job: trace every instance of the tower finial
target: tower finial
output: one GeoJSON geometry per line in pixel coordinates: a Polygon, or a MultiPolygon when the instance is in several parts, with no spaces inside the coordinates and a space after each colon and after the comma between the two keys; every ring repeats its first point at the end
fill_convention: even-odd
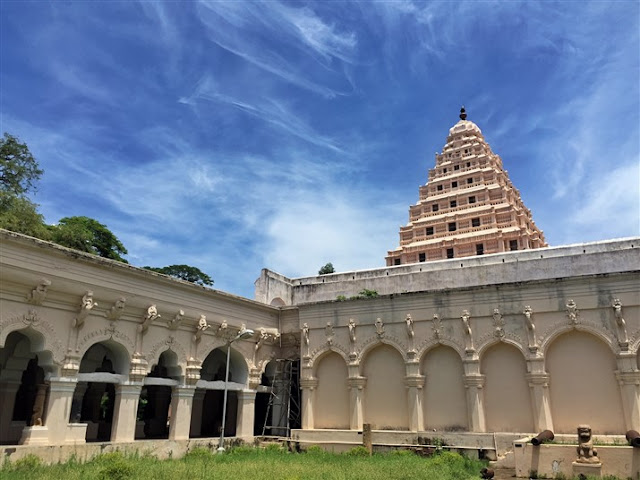
{"type": "Polygon", "coordinates": [[[460,114],[459,116],[461,120],[466,120],[467,116],[466,111],[464,106],[462,106],[460,110],[460,114]]]}

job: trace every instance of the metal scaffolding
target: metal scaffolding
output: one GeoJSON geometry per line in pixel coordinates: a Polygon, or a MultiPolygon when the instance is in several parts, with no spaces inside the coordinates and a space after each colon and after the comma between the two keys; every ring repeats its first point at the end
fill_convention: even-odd
{"type": "Polygon", "coordinates": [[[269,379],[270,383],[269,401],[267,407],[262,433],[263,437],[269,431],[269,435],[289,437],[292,429],[299,428],[301,423],[301,402],[299,382],[299,360],[276,359],[272,375],[269,379]]]}

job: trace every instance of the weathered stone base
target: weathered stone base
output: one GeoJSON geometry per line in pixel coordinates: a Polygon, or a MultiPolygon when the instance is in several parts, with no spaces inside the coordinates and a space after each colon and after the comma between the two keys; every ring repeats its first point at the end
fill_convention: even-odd
{"type": "Polygon", "coordinates": [[[577,477],[580,473],[590,477],[602,477],[602,463],[597,463],[591,464],[585,463],[573,462],[572,465],[573,475],[577,477]]]}
{"type": "Polygon", "coordinates": [[[32,426],[28,427],[24,427],[21,438],[20,443],[24,445],[45,445],[49,444],[49,429],[45,426],[32,426]]]}

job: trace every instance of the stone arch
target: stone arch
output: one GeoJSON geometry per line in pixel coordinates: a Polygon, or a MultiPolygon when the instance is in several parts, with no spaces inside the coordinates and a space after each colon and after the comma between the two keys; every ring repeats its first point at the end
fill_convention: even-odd
{"type": "Polygon", "coordinates": [[[7,376],[8,361],[15,364],[9,368],[23,370],[26,366],[29,360],[21,361],[16,358],[16,349],[22,350],[19,355],[32,357],[38,355],[38,365],[47,372],[55,375],[58,371],[59,367],[55,362],[53,353],[47,349],[46,336],[39,331],[28,327],[21,329],[14,329],[6,335],[0,348],[0,380],[7,376]]]}
{"type": "Polygon", "coordinates": [[[565,334],[573,331],[584,332],[599,338],[604,343],[608,346],[612,353],[617,354],[619,350],[616,339],[610,336],[609,332],[603,329],[599,329],[593,326],[586,324],[580,324],[576,325],[562,325],[553,327],[544,334],[542,342],[540,344],[540,349],[546,357],[546,353],[550,345],[559,337],[565,334]]]}
{"type": "Polygon", "coordinates": [[[497,345],[502,344],[509,345],[513,347],[519,351],[525,360],[529,357],[528,346],[525,347],[522,343],[513,338],[506,337],[498,338],[494,337],[484,342],[478,347],[477,351],[479,358],[483,356],[487,350],[489,350],[497,345]]]}
{"type": "MultiPolygon", "coordinates": [[[[207,381],[214,381],[218,380],[224,382],[224,370],[226,363],[227,350],[224,344],[222,346],[211,350],[202,362],[201,379],[207,381]]],[[[237,350],[231,346],[230,352],[229,381],[246,385],[248,381],[249,367],[248,363],[244,355],[237,350]]]]}
{"type": "Polygon", "coordinates": [[[129,372],[130,358],[129,353],[124,345],[111,339],[95,342],[85,349],[81,356],[80,367],[79,373],[93,373],[101,366],[102,362],[105,358],[112,364],[113,369],[116,374],[127,376],[129,372]]]}
{"type": "Polygon", "coordinates": [[[455,431],[468,429],[466,390],[464,384],[464,371],[463,358],[454,346],[443,344],[437,344],[425,352],[421,359],[420,367],[421,374],[425,375],[425,386],[423,390],[423,407],[426,430],[455,431]]]}
{"type": "Polygon", "coordinates": [[[404,357],[394,345],[384,342],[380,342],[372,348],[369,348],[365,351],[361,361],[361,370],[366,378],[363,403],[364,423],[370,423],[374,429],[393,430],[409,430],[407,389],[405,383],[406,369],[404,357]]]}
{"type": "Polygon", "coordinates": [[[276,297],[271,300],[270,305],[273,306],[277,307],[281,307],[286,305],[285,301],[281,298],[280,297],[276,297]]]}
{"type": "Polygon", "coordinates": [[[13,332],[21,332],[29,337],[33,337],[34,347],[41,351],[46,351],[51,353],[53,363],[62,364],[65,354],[64,348],[62,343],[57,337],[56,331],[50,323],[40,318],[39,313],[35,310],[30,310],[27,314],[21,315],[17,315],[0,324],[0,348],[4,347],[7,337],[13,332]]]}
{"type": "Polygon", "coordinates": [[[187,358],[187,353],[183,346],[178,342],[171,338],[166,339],[166,340],[159,342],[151,348],[148,358],[148,373],[150,373],[153,365],[159,364],[160,356],[166,352],[169,351],[173,352],[176,356],[176,362],[182,371],[186,368],[187,358]]]}
{"type": "Polygon", "coordinates": [[[620,391],[615,375],[617,368],[616,358],[611,350],[611,346],[598,335],[585,331],[569,331],[555,337],[553,342],[547,346],[545,357],[545,367],[550,376],[550,405],[555,430],[559,433],[575,433],[576,425],[581,424],[590,424],[595,434],[612,434],[624,431],[623,407],[620,391]]]}
{"type": "Polygon", "coordinates": [[[124,333],[114,329],[107,327],[105,328],[96,330],[89,332],[80,339],[78,343],[78,353],[81,359],[93,345],[100,343],[105,343],[111,345],[116,345],[117,352],[122,352],[122,348],[126,352],[126,356],[130,359],[134,355],[135,346],[134,342],[124,333]]]}
{"type": "Polygon", "coordinates": [[[485,375],[484,396],[484,402],[486,425],[487,431],[502,432],[534,432],[534,424],[530,390],[526,377],[527,371],[527,365],[522,350],[511,342],[501,342],[497,341],[487,348],[483,348],[480,354],[480,365],[481,373],[485,375]]]}
{"type": "Polygon", "coordinates": [[[332,352],[337,354],[342,357],[342,358],[347,365],[349,362],[348,355],[346,351],[339,346],[333,345],[327,345],[319,350],[314,352],[313,356],[309,362],[309,366],[312,367],[312,370],[315,376],[315,367],[316,363],[320,360],[326,355],[332,352]]]}
{"type": "Polygon", "coordinates": [[[349,391],[347,383],[348,373],[348,367],[342,356],[334,351],[328,351],[318,359],[314,369],[318,384],[316,388],[314,401],[315,409],[314,413],[315,423],[314,428],[325,429],[349,429],[350,424],[349,415],[349,391]]]}
{"type": "Polygon", "coordinates": [[[464,361],[466,357],[466,354],[463,346],[450,339],[444,338],[439,339],[434,339],[421,345],[417,353],[417,357],[422,361],[427,354],[432,350],[440,346],[442,346],[450,348],[456,352],[460,358],[461,361],[464,361]]]}
{"type": "MultiPolygon", "coordinates": [[[[210,341],[205,344],[207,345],[201,345],[198,347],[197,358],[202,362],[215,350],[226,346],[226,341],[218,337],[213,337],[210,341]]],[[[204,343],[204,336],[202,343],[204,343]]]]}
{"type": "Polygon", "coordinates": [[[357,356],[361,374],[363,370],[363,361],[370,352],[381,346],[386,345],[397,351],[405,362],[407,361],[406,352],[404,346],[400,344],[397,340],[387,337],[381,338],[371,337],[363,343],[357,356]]]}

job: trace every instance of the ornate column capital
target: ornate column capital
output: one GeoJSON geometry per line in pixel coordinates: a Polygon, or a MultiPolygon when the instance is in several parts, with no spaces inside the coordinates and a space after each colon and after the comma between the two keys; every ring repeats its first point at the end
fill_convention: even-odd
{"type": "Polygon", "coordinates": [[[527,373],[525,376],[531,387],[535,386],[539,386],[548,387],[550,378],[550,375],[547,373],[543,373],[539,372],[537,373],[527,373]]]}
{"type": "Polygon", "coordinates": [[[300,381],[300,387],[303,389],[308,389],[312,390],[316,388],[318,385],[318,379],[314,377],[310,377],[308,378],[301,378],[300,381]]]}
{"type": "Polygon", "coordinates": [[[366,384],[367,378],[362,376],[357,376],[359,377],[350,377],[347,379],[347,383],[350,389],[357,388],[355,389],[362,390],[366,384]]]}
{"type": "Polygon", "coordinates": [[[421,390],[424,386],[426,377],[423,375],[409,375],[404,378],[406,387],[415,387],[421,390]]]}
{"type": "Polygon", "coordinates": [[[615,371],[616,378],[620,385],[640,385],[640,371],[615,371]]]}
{"type": "Polygon", "coordinates": [[[485,382],[485,375],[479,374],[473,374],[469,375],[465,375],[463,381],[465,387],[467,388],[471,387],[482,388],[485,382]]]}

